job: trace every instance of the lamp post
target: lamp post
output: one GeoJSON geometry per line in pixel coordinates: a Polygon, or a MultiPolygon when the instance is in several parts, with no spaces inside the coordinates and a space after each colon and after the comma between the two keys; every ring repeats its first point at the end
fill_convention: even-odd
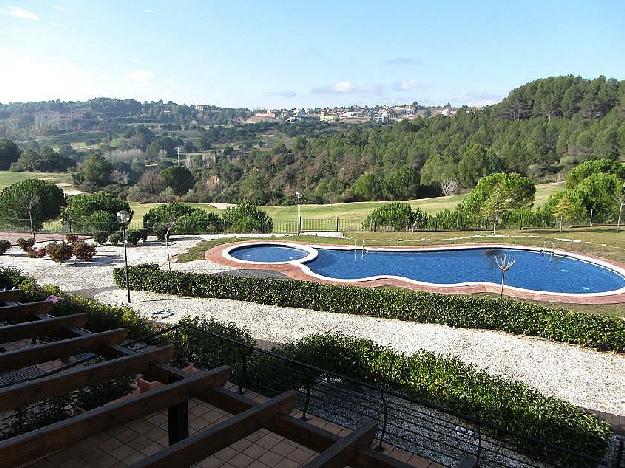
{"type": "Polygon", "coordinates": [[[299,236],[301,233],[301,209],[300,200],[302,196],[302,194],[298,191],[296,191],[297,203],[297,235],[299,236]]]}
{"type": "Polygon", "coordinates": [[[127,302],[131,303],[129,280],[128,262],[127,253],[127,226],[130,219],[130,213],[124,210],[117,212],[117,219],[120,224],[122,228],[123,236],[124,252],[125,272],[125,276],[127,291],[127,302]]]}

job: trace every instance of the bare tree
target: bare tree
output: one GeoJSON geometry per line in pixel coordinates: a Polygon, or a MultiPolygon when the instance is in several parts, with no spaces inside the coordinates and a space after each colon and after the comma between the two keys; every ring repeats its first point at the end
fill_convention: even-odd
{"type": "Polygon", "coordinates": [[[495,260],[497,265],[501,272],[501,284],[500,297],[502,297],[504,288],[506,274],[509,269],[515,264],[515,260],[508,258],[505,253],[502,257],[495,256],[495,260]]]}
{"type": "Polygon", "coordinates": [[[459,187],[459,182],[455,179],[445,179],[440,182],[440,184],[441,190],[445,196],[457,194],[460,186],[459,187]]]}

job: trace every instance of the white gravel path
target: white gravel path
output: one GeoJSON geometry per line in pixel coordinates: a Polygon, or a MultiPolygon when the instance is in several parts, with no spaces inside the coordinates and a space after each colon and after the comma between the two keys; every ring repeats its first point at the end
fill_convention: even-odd
{"type": "MultiPolygon", "coordinates": [[[[547,394],[561,398],[579,406],[619,415],[625,415],[625,356],[612,353],[602,353],[575,346],[534,338],[482,330],[456,329],[441,325],[408,323],[402,321],[272,306],[228,300],[188,298],[144,292],[132,292],[132,307],[143,315],[167,322],[174,322],[186,314],[198,314],[225,322],[232,322],[249,330],[255,338],[278,343],[289,342],[313,333],[332,331],[368,338],[401,352],[412,353],[421,349],[454,356],[489,372],[524,382],[547,394]]],[[[14,247],[0,259],[0,265],[16,267],[33,276],[42,284],[49,283],[59,285],[65,290],[91,296],[103,302],[122,305],[125,301],[125,292],[114,285],[112,278],[112,268],[123,264],[123,247],[100,247],[94,264],[58,265],[49,260],[31,259],[14,247]]],[[[156,262],[165,266],[166,258],[163,246],[149,245],[129,248],[129,264],[156,262]]],[[[172,269],[188,271],[216,272],[228,268],[205,261],[195,261],[181,264],[172,263],[172,269]]],[[[172,255],[186,250],[198,242],[199,236],[178,239],[171,248],[172,255]]]]}

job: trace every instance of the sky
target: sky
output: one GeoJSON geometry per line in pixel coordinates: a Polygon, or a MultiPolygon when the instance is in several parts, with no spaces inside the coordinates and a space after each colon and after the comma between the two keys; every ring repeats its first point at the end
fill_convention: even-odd
{"type": "Polygon", "coordinates": [[[602,75],[625,80],[625,2],[621,0],[463,0],[220,0],[29,0],[0,0],[0,101],[83,100],[100,96],[252,108],[319,107],[356,104],[367,105],[418,102],[425,104],[484,105],[499,101],[512,89],[536,78],[572,74],[590,78],[602,75]]]}

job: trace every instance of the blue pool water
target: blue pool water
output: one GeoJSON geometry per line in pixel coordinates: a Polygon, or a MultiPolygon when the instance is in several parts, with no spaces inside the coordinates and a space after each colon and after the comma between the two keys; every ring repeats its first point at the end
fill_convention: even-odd
{"type": "MultiPolygon", "coordinates": [[[[531,290],[578,294],[608,292],[625,287],[625,278],[617,271],[572,257],[521,249],[483,248],[425,251],[409,251],[351,250],[317,248],[318,256],[304,264],[313,272],[327,278],[344,279],[361,279],[379,275],[402,277],[423,282],[446,285],[470,282],[487,282],[500,284],[501,275],[494,258],[505,255],[516,262],[506,275],[506,285],[531,290]]],[[[260,262],[275,262],[306,258],[306,251],[286,246],[265,245],[239,248],[230,253],[236,258],[260,262]]]]}
{"type": "Polygon", "coordinates": [[[298,249],[294,247],[271,244],[256,244],[252,245],[236,248],[229,252],[230,256],[237,259],[242,260],[265,263],[276,263],[285,262],[293,260],[300,260],[308,256],[308,252],[302,249],[298,249]]]}

